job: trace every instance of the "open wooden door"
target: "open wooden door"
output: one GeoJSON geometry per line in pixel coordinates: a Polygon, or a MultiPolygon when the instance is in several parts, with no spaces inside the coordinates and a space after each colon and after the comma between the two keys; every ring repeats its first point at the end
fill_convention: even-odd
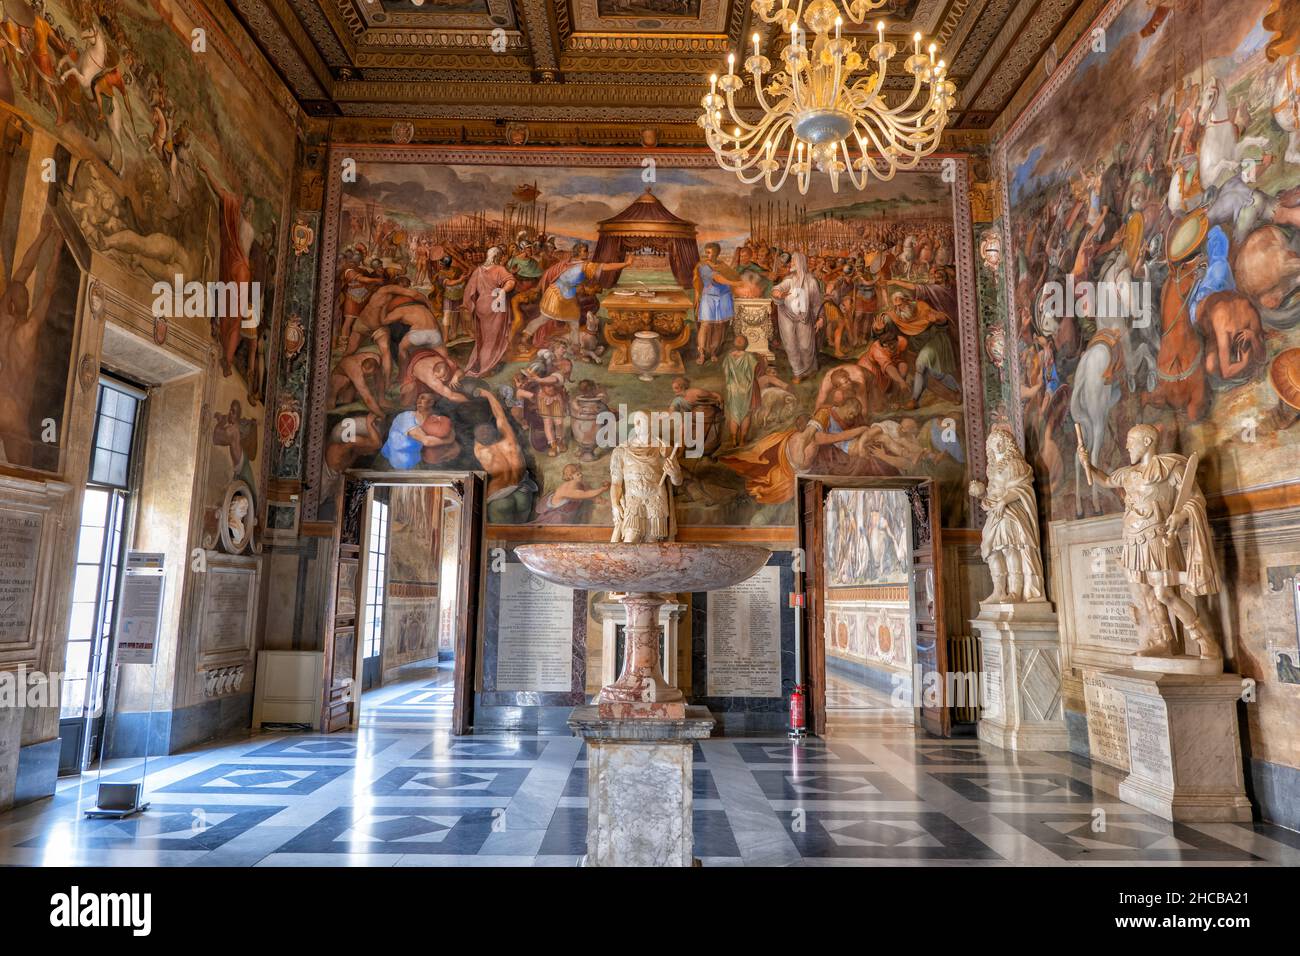
{"type": "Polygon", "coordinates": [[[483,562],[482,545],[483,523],[483,480],[481,474],[471,473],[454,483],[454,490],[460,495],[460,570],[457,583],[457,620],[455,639],[454,697],[452,719],[452,733],[458,735],[468,734],[472,730],[479,609],[480,572],[483,562]]]}
{"type": "Polygon", "coordinates": [[[807,689],[808,724],[812,734],[823,736],[826,730],[826,675],[824,631],[824,566],[822,558],[824,551],[824,510],[827,488],[821,480],[811,479],[798,481],[798,546],[802,555],[804,606],[799,613],[803,619],[803,648],[797,651],[804,662],[803,674],[807,689]]]}
{"type": "Polygon", "coordinates": [[[940,526],[940,510],[936,483],[929,478],[920,480],[907,489],[911,515],[912,547],[912,592],[914,632],[914,662],[922,684],[913,688],[913,702],[919,702],[920,724],[927,732],[939,736],[950,736],[951,715],[947,698],[948,680],[947,642],[943,616],[940,526]]]}
{"type": "Polygon", "coordinates": [[[336,526],[334,541],[335,568],[332,576],[326,616],[326,632],[324,636],[324,690],[322,702],[321,731],[327,733],[358,726],[360,690],[358,666],[359,654],[359,581],[364,525],[363,521],[370,481],[347,477],[336,498],[336,513],[341,516],[336,526]]]}

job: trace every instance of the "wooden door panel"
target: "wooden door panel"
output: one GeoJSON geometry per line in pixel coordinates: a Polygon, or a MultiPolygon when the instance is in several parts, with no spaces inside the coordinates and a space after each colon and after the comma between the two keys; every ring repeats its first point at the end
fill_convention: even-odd
{"type": "Polygon", "coordinates": [[[912,522],[913,548],[912,559],[915,674],[921,674],[921,685],[913,687],[914,705],[918,705],[921,725],[929,733],[939,736],[949,736],[950,722],[946,696],[947,672],[946,635],[943,629],[939,532],[939,509],[934,481],[927,479],[908,490],[912,522]]]}
{"type": "Polygon", "coordinates": [[[358,658],[359,646],[357,634],[360,595],[358,591],[361,553],[362,518],[370,485],[368,481],[346,478],[336,498],[336,514],[340,515],[334,538],[335,573],[332,577],[326,616],[326,633],[324,637],[324,667],[321,726],[324,733],[357,726],[359,714],[358,658]]]}
{"type": "Polygon", "coordinates": [[[460,572],[458,576],[457,623],[455,638],[454,689],[452,723],[452,733],[459,735],[468,734],[472,728],[477,636],[479,621],[480,571],[483,559],[482,551],[483,513],[483,481],[477,474],[469,474],[458,484],[461,495],[460,572]]]}
{"type": "Polygon", "coordinates": [[[813,734],[824,735],[826,728],[826,695],[823,591],[824,506],[827,489],[821,481],[799,482],[799,517],[798,524],[799,546],[803,552],[805,605],[801,612],[804,621],[803,640],[804,679],[807,685],[808,723],[813,734]]]}

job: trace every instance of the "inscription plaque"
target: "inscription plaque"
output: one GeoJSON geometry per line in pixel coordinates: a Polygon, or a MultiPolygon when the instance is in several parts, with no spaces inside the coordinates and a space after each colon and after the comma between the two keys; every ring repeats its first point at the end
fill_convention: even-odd
{"type": "Polygon", "coordinates": [[[1127,772],[1131,767],[1127,707],[1125,694],[1108,686],[1098,675],[1089,673],[1083,680],[1090,753],[1092,758],[1127,772]]]}
{"type": "Polygon", "coordinates": [[[1122,544],[1089,545],[1072,552],[1073,579],[1075,586],[1069,593],[1073,602],[1077,644],[1114,652],[1127,654],[1135,652],[1140,643],[1133,615],[1129,582],[1121,562],[1122,544]]]}
{"type": "Polygon", "coordinates": [[[982,716],[993,718],[1003,716],[1005,708],[1004,675],[1001,645],[994,640],[983,640],[981,644],[981,659],[983,667],[983,685],[982,716]]]}
{"type": "Polygon", "coordinates": [[[1127,721],[1129,737],[1130,766],[1134,774],[1172,787],[1174,783],[1170,747],[1170,737],[1166,707],[1160,698],[1133,696],[1127,700],[1127,721]]]}
{"type": "Polygon", "coordinates": [[[507,563],[502,573],[498,614],[496,688],[500,691],[538,691],[571,692],[573,688],[573,590],[541,579],[518,563],[507,563]]]}
{"type": "Polygon", "coordinates": [[[9,511],[0,513],[0,644],[23,644],[29,641],[34,600],[40,542],[43,518],[39,515],[9,511]]]}
{"type": "Polygon", "coordinates": [[[249,642],[251,588],[256,576],[248,572],[226,570],[210,566],[207,575],[203,622],[203,650],[206,655],[248,648],[249,642]]]}
{"type": "Polygon", "coordinates": [[[711,697],[781,697],[780,620],[779,610],[780,568],[766,565],[749,579],[733,587],[709,593],[706,635],[707,659],[707,695],[711,697]]]}

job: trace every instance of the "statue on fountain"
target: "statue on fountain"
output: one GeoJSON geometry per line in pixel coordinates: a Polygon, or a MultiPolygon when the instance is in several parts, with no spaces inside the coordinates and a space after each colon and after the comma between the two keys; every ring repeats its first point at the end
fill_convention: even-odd
{"type": "Polygon", "coordinates": [[[1207,516],[1205,498],[1195,483],[1199,455],[1157,454],[1158,432],[1152,425],[1138,424],[1128,431],[1126,446],[1132,464],[1107,474],[1092,465],[1085,446],[1080,444],[1078,457],[1090,485],[1094,480],[1123,492],[1124,506],[1122,559],[1134,598],[1141,643],[1137,654],[1139,658],[1176,658],[1177,642],[1169,614],[1173,614],[1185,628],[1186,657],[1208,660],[1222,659],[1222,652],[1195,603],[1196,596],[1218,592],[1221,586],[1207,516]],[[1179,533],[1183,524],[1188,526],[1187,544],[1184,549],[1179,533]]]}
{"type": "Polygon", "coordinates": [[[612,543],[638,544],[673,541],[676,530],[671,489],[668,483],[681,486],[683,479],[681,466],[676,457],[682,446],[676,444],[670,449],[651,434],[651,417],[644,411],[637,411],[630,418],[631,431],[626,442],[613,450],[610,466],[610,495],[613,517],[612,543]]]}
{"type": "Polygon", "coordinates": [[[987,437],[987,482],[972,481],[968,492],[985,508],[987,515],[982,535],[981,555],[988,564],[995,589],[982,603],[993,604],[1044,601],[1043,567],[1039,542],[1039,527],[1032,469],[1025,460],[1009,429],[1004,426],[995,426],[987,437]]]}

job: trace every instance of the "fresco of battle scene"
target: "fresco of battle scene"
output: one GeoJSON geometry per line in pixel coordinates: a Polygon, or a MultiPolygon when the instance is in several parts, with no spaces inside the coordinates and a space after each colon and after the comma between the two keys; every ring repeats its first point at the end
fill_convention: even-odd
{"type": "Polygon", "coordinates": [[[360,163],[356,182],[342,184],[337,263],[329,296],[334,305],[320,515],[328,517],[345,468],[486,470],[489,522],[576,525],[609,522],[606,447],[598,427],[605,412],[680,412],[701,424],[698,454],[684,456],[685,482],[676,497],[681,523],[719,526],[791,524],[796,473],[938,476],[952,489],[951,520],[961,521],[965,459],[951,189],[936,173],[904,176],[864,197],[811,190],[805,198],[737,190],[734,178],[718,170],[660,169],[648,186],[642,168],[618,169],[360,163]]]}
{"type": "Polygon", "coordinates": [[[1105,51],[1090,43],[1087,54],[1031,120],[1011,130],[1005,145],[1008,181],[1011,279],[1026,442],[1050,498],[1050,517],[1071,518],[1115,509],[1111,493],[1084,485],[1074,455],[1081,438],[1093,462],[1110,469],[1121,462],[1125,431],[1139,420],[1159,425],[1164,447],[1202,453],[1206,489],[1224,492],[1268,484],[1294,464],[1300,442],[1300,206],[1300,5],[1282,0],[1235,0],[1231,3],[1156,4],[1135,0],[1112,9],[1116,18],[1104,27],[1105,51]],[[1101,283],[1093,296],[1067,291],[1088,282],[1101,283]]]}
{"type": "MultiPolygon", "coordinates": [[[[216,506],[229,482],[242,479],[256,492],[258,432],[263,421],[280,226],[288,172],[282,157],[293,154],[293,129],[288,117],[265,101],[265,91],[243,62],[232,68],[215,25],[191,23],[183,5],[173,0],[5,0],[0,6],[0,102],[4,111],[39,131],[40,148],[30,148],[30,165],[55,158],[55,181],[14,172],[14,149],[7,150],[5,199],[4,282],[10,290],[29,282],[33,321],[6,337],[5,367],[27,367],[35,373],[25,380],[36,392],[68,381],[75,303],[57,302],[38,317],[34,306],[47,307],[38,282],[54,270],[40,244],[58,239],[100,255],[98,274],[148,307],[154,284],[199,281],[258,283],[262,322],[251,328],[234,315],[218,319],[170,317],[155,324],[155,340],[165,342],[171,325],[199,323],[193,330],[210,335],[217,348],[219,383],[211,420],[212,461],[205,501],[216,506]],[[27,339],[47,345],[31,347],[29,362],[14,353],[27,339]],[[15,216],[38,205],[49,214],[36,213],[18,227],[15,216]]],[[[25,425],[4,421],[13,402],[0,403],[0,431],[24,431],[25,425]]],[[[204,540],[217,539],[214,506],[204,540]]],[[[37,396],[23,407],[55,405],[37,396]]],[[[35,423],[50,413],[29,412],[35,423]]],[[[6,450],[20,443],[6,437],[6,450]]],[[[5,386],[21,392],[23,382],[5,386]]]]}

